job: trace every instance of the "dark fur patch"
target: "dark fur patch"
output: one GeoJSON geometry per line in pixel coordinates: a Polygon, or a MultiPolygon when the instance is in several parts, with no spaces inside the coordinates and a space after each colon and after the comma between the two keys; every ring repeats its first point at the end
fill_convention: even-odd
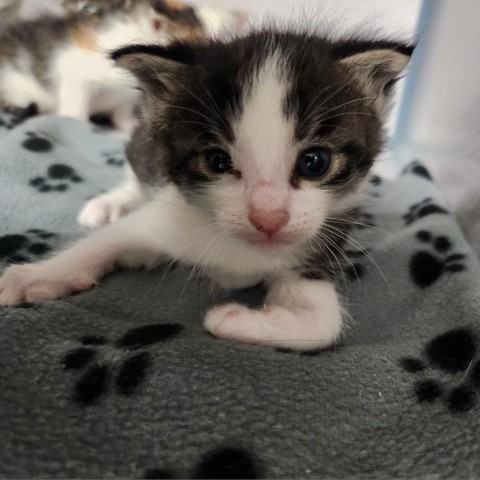
{"type": "Polygon", "coordinates": [[[197,28],[201,27],[201,23],[195,13],[195,10],[190,6],[181,4],[177,1],[173,2],[169,2],[168,0],[150,0],[150,4],[155,11],[164,15],[171,20],[192,28],[197,28]]]}
{"type": "Polygon", "coordinates": [[[353,39],[341,40],[334,46],[333,51],[334,56],[338,58],[344,58],[348,56],[374,50],[393,50],[410,57],[415,49],[415,45],[411,44],[410,45],[399,42],[386,40],[367,40],[359,38],[351,38],[353,39]]]}
{"type": "Polygon", "coordinates": [[[170,46],[152,45],[146,45],[136,44],[123,47],[112,52],[110,56],[112,60],[116,61],[125,56],[135,54],[143,54],[150,55],[177,62],[192,65],[194,62],[195,57],[193,48],[189,45],[184,43],[176,42],[170,46]]]}
{"type": "Polygon", "coordinates": [[[345,239],[351,229],[351,220],[355,218],[358,214],[358,209],[353,209],[345,212],[345,220],[327,220],[321,231],[319,232],[317,241],[326,248],[316,250],[307,256],[302,266],[298,269],[301,277],[314,280],[328,280],[332,281],[346,274],[348,279],[358,279],[362,277],[364,273],[363,267],[359,264],[352,265],[341,255],[334,257],[336,251],[338,254],[338,248],[342,249],[346,241],[345,239]]]}
{"type": "Polygon", "coordinates": [[[347,158],[340,169],[332,178],[323,185],[347,188],[351,186],[350,179],[359,179],[363,178],[373,164],[373,156],[371,155],[357,143],[352,141],[341,146],[338,152],[347,158]]]}

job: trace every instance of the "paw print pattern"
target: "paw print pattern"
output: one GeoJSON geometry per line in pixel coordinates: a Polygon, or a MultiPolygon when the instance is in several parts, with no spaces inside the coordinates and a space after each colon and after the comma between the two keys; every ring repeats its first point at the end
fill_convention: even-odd
{"type": "Polygon", "coordinates": [[[405,167],[405,168],[402,173],[403,175],[408,174],[412,174],[423,178],[430,181],[433,181],[431,176],[430,174],[424,165],[418,161],[414,161],[405,167]]]}
{"type": "Polygon", "coordinates": [[[53,150],[54,147],[52,141],[42,134],[30,131],[26,132],[26,139],[22,143],[22,147],[32,152],[39,153],[47,153],[53,150]]]}
{"type": "Polygon", "coordinates": [[[53,192],[64,192],[68,190],[69,186],[78,183],[83,182],[83,178],[79,176],[73,168],[64,164],[54,164],[48,167],[46,177],[36,177],[30,180],[30,185],[42,193],[53,192]]]}
{"type": "Polygon", "coordinates": [[[13,263],[25,263],[37,259],[50,251],[52,247],[48,241],[56,237],[56,234],[40,229],[31,229],[22,233],[8,234],[0,237],[0,262],[13,263]]]}
{"type": "Polygon", "coordinates": [[[25,107],[3,106],[2,109],[0,120],[0,127],[9,130],[13,128],[27,119],[36,115],[38,115],[38,106],[36,103],[32,103],[25,107]]]}
{"type": "Polygon", "coordinates": [[[420,202],[413,205],[409,208],[409,210],[403,217],[405,221],[405,225],[408,225],[419,219],[429,215],[438,214],[447,215],[450,213],[442,207],[435,204],[432,198],[428,197],[420,202]]]}
{"type": "Polygon", "coordinates": [[[189,476],[180,475],[172,469],[158,468],[148,469],[143,477],[146,479],[160,479],[181,478],[204,479],[256,479],[264,477],[263,470],[263,466],[260,461],[256,456],[242,448],[234,447],[223,447],[209,451],[202,457],[189,476]]]}
{"type": "Polygon", "coordinates": [[[359,261],[366,256],[370,256],[370,251],[367,249],[360,249],[356,250],[345,250],[344,252],[350,260],[344,269],[344,273],[349,281],[359,281],[364,277],[365,273],[365,266],[359,261]]]}
{"type": "Polygon", "coordinates": [[[419,403],[432,404],[438,400],[443,402],[448,410],[453,413],[461,413],[470,411],[476,403],[477,393],[480,389],[480,361],[477,357],[479,343],[477,337],[470,328],[466,327],[451,330],[438,336],[426,344],[421,358],[404,357],[399,360],[400,365],[404,370],[421,378],[414,383],[413,389],[415,397],[419,403]],[[435,370],[440,371],[443,378],[431,378],[435,370]]]}
{"type": "Polygon", "coordinates": [[[371,189],[370,187],[369,194],[370,196],[375,198],[379,198],[382,196],[379,191],[379,187],[381,187],[382,186],[384,182],[382,178],[378,175],[374,175],[370,178],[369,182],[371,189]]]}
{"type": "Polygon", "coordinates": [[[73,401],[81,405],[92,405],[103,395],[107,392],[110,382],[114,382],[117,394],[130,396],[135,393],[144,380],[153,362],[151,354],[147,351],[133,352],[142,348],[164,341],[180,333],[183,328],[180,324],[155,324],[137,328],[129,331],[111,346],[106,337],[97,335],[87,335],[80,339],[81,346],[66,353],[61,362],[65,370],[83,371],[74,386],[73,401]],[[121,357],[122,361],[118,367],[115,361],[105,359],[121,357]],[[116,355],[111,355],[114,349],[116,355]],[[121,352],[128,352],[122,356],[121,352]]]}
{"type": "Polygon", "coordinates": [[[106,164],[115,167],[120,167],[124,165],[125,161],[124,152],[114,151],[107,151],[102,153],[102,156],[105,158],[106,164]]]}
{"type": "Polygon", "coordinates": [[[9,130],[13,129],[16,125],[16,123],[12,117],[10,116],[4,115],[0,117],[0,129],[4,129],[9,130]]]}
{"type": "Polygon", "coordinates": [[[444,273],[455,273],[460,272],[466,269],[464,262],[465,255],[460,253],[449,253],[452,248],[452,242],[445,236],[435,236],[427,230],[419,230],[416,235],[416,239],[427,246],[434,250],[421,250],[417,252],[411,257],[409,267],[410,275],[415,284],[421,288],[426,288],[432,285],[439,280],[444,273]]]}

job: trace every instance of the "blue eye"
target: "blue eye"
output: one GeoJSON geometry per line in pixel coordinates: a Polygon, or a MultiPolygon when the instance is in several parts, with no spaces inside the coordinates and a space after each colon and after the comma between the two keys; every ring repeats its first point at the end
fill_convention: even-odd
{"type": "Polygon", "coordinates": [[[307,178],[317,178],[323,175],[328,169],[331,163],[331,152],[325,148],[315,147],[306,150],[299,155],[296,166],[298,174],[307,178]]]}
{"type": "Polygon", "coordinates": [[[233,167],[230,155],[227,153],[219,149],[215,149],[206,152],[206,162],[210,169],[218,173],[224,173],[230,171],[233,167]]]}

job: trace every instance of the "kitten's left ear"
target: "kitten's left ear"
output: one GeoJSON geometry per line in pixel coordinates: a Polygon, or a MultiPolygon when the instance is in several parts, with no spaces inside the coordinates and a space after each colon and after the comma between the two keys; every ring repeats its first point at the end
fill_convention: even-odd
{"type": "Polygon", "coordinates": [[[141,89],[147,94],[160,95],[174,87],[176,83],[188,67],[193,65],[195,60],[193,47],[187,43],[177,42],[168,46],[146,45],[134,45],[121,48],[112,52],[110,56],[115,61],[117,65],[130,71],[139,80],[141,89]]]}
{"type": "Polygon", "coordinates": [[[399,79],[400,74],[406,67],[414,50],[414,46],[392,42],[362,42],[358,41],[339,45],[336,53],[340,59],[340,63],[351,69],[355,77],[369,96],[374,97],[375,104],[380,114],[384,115],[388,113],[390,96],[393,86],[399,79]]]}

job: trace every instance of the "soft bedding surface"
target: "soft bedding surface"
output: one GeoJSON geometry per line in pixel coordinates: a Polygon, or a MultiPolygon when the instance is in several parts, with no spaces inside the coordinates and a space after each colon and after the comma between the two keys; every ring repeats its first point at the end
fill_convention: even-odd
{"type": "MultiPolygon", "coordinates": [[[[340,345],[326,351],[303,354],[217,340],[202,330],[202,318],[207,308],[228,298],[182,266],[150,272],[125,271],[112,274],[95,290],[59,301],[0,308],[0,432],[0,473],[1,477],[104,478],[124,477],[137,478],[472,478],[480,475],[480,334],[480,267],[424,167],[415,161],[395,181],[373,178],[349,250],[350,265],[339,287],[351,317],[340,345]]],[[[0,122],[0,266],[37,258],[85,233],[76,224],[76,215],[86,200],[116,184],[122,175],[123,142],[91,125],[54,117],[37,117],[17,126],[5,115],[0,122]]],[[[256,288],[230,294],[239,301],[261,303],[263,293],[256,288]]]]}

